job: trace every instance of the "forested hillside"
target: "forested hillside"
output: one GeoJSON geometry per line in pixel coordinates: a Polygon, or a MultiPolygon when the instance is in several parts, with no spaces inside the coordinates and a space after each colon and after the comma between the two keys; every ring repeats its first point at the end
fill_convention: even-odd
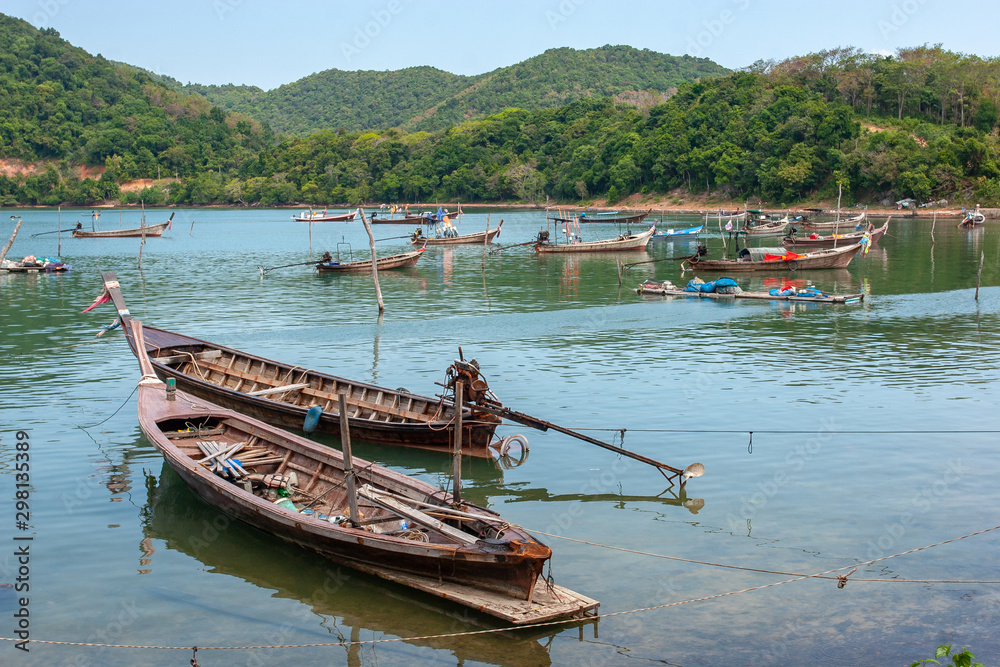
{"type": "Polygon", "coordinates": [[[40,31],[23,21],[0,14],[0,157],[43,165],[22,181],[0,176],[0,199],[56,204],[66,201],[91,201],[118,196],[117,181],[158,174],[186,176],[207,170],[227,168],[252,157],[273,139],[257,122],[220,112],[201,97],[179,94],[157,83],[134,68],[118,65],[68,44],[52,28],[40,31]],[[67,172],[70,166],[106,167],[100,180],[72,178],[67,172]]]}
{"type": "Polygon", "coordinates": [[[210,102],[228,110],[242,112],[270,125],[277,132],[300,135],[325,129],[353,131],[394,127],[410,130],[438,130],[466,120],[484,117],[512,107],[535,109],[555,107],[583,97],[605,97],[637,90],[666,94],[686,82],[725,74],[729,71],[706,58],[676,57],[625,46],[607,46],[589,50],[553,49],[518,64],[475,76],[458,76],[430,67],[416,67],[390,72],[327,70],[267,92],[255,87],[231,86],[174,85],[177,90],[205,96],[210,102]]]}
{"type": "MultiPolygon", "coordinates": [[[[775,206],[834,196],[842,185],[845,203],[884,203],[907,197],[923,202],[946,198],[954,205],[995,205],[1000,199],[1000,143],[997,127],[1000,98],[1000,62],[923,46],[884,56],[844,48],[776,62],[757,63],[737,73],[684,84],[664,103],[651,92],[636,105],[636,96],[585,96],[567,104],[538,109],[510,109],[429,132],[395,128],[359,131],[333,127],[305,136],[275,136],[255,121],[212,107],[204,98],[181,95],[149,75],[73,48],[52,31],[37,31],[25,22],[0,17],[0,160],[6,169],[14,159],[25,162],[23,172],[0,177],[0,204],[82,204],[143,199],[146,203],[268,205],[460,200],[464,202],[616,202],[635,193],[673,197],[702,193],[738,200],[761,198],[775,206]],[[118,195],[124,181],[177,174],[179,182],[158,181],[140,192],[118,195]],[[99,180],[81,177],[80,166],[104,173],[99,180]]],[[[509,104],[524,79],[552,91],[559,77],[546,82],[545,58],[586,54],[644,62],[645,78],[608,79],[606,86],[649,87],[673,75],[646,62],[657,54],[613,47],[586,52],[558,50],[479,80],[475,91],[493,91],[477,109],[509,104]]],[[[385,88],[399,84],[391,75],[443,85],[458,79],[428,67],[383,74],[385,88]]],[[[355,116],[398,112],[359,104],[349,108],[355,116]]],[[[466,115],[442,104],[433,116],[466,115]]],[[[234,88],[218,92],[237,99],[247,91],[234,88]]],[[[354,73],[359,97],[367,73],[354,73]]]]}

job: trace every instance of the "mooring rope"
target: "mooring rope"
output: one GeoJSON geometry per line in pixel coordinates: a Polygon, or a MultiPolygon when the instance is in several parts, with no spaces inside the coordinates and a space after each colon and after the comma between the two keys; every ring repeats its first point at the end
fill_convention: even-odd
{"type": "MultiPolygon", "coordinates": [[[[874,563],[953,542],[995,530],[1000,529],[1000,525],[896,554],[868,561],[853,564],[815,574],[807,574],[750,567],[704,561],[648,552],[572,538],[518,526],[531,533],[587,545],[646,556],[715,567],[784,576],[825,579],[845,581],[845,575],[829,576],[833,573],[851,568],[856,569],[870,565],[874,563]]],[[[960,584],[998,584],[1000,580],[928,580],[865,578],[855,578],[851,577],[850,581],[861,581],[895,583],[937,583],[960,584]]]]}
{"type": "MultiPolygon", "coordinates": [[[[29,639],[30,643],[73,646],[158,650],[258,650],[348,646],[428,640],[512,632],[517,630],[579,623],[674,607],[692,603],[707,601],[765,589],[812,578],[837,579],[839,589],[850,574],[836,577],[825,576],[849,568],[853,569],[965,539],[999,529],[1000,525],[861,563],[807,575],[794,575],[789,579],[717,594],[657,605],[578,618],[566,619],[507,627],[442,634],[322,643],[239,646],[174,646],[109,644],[29,639]]],[[[929,581],[928,583],[1000,583],[995,581],[974,582],[968,581],[929,581]]],[[[752,569],[691,560],[688,562],[740,569],[752,569]]],[[[1,636],[0,641],[26,641],[1,636]]],[[[895,581],[882,579],[871,580],[861,579],[860,581],[895,581]]],[[[658,556],[678,560],[687,560],[673,557],[658,556]]],[[[772,571],[758,570],[762,572],[785,574],[772,571]]],[[[914,583],[924,583],[913,580],[905,580],[914,583]]],[[[584,541],[561,537],[578,542],[584,541]]]]}

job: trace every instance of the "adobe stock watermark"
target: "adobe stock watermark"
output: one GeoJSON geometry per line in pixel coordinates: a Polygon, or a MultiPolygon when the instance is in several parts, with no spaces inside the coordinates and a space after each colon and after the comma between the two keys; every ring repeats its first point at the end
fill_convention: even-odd
{"type": "Polygon", "coordinates": [[[213,7],[220,21],[224,20],[227,15],[243,4],[243,0],[213,0],[213,7]]]}
{"type": "Polygon", "coordinates": [[[404,9],[403,0],[390,0],[383,8],[369,12],[372,18],[361,26],[356,26],[353,38],[350,42],[342,41],[340,45],[341,52],[345,60],[350,63],[353,58],[361,54],[382,32],[390,26],[395,17],[399,15],[404,9]]]}
{"type": "Polygon", "coordinates": [[[928,513],[934,505],[943,500],[950,487],[959,481],[963,472],[962,462],[958,460],[950,460],[940,478],[930,485],[923,488],[911,498],[908,510],[900,514],[894,521],[885,523],[882,532],[876,540],[868,539],[867,559],[871,560],[882,558],[900,542],[907,532],[916,522],[918,516],[928,513]]]}
{"type": "Polygon", "coordinates": [[[51,22],[59,12],[61,8],[67,6],[72,0],[40,0],[37,4],[39,11],[32,16],[33,23],[40,28],[51,22]]]}
{"type": "Polygon", "coordinates": [[[552,30],[556,30],[559,25],[566,22],[569,17],[575,12],[577,8],[584,4],[587,0],[561,0],[554,10],[550,9],[546,10],[545,17],[549,24],[552,30]]]}
{"type": "Polygon", "coordinates": [[[720,11],[716,17],[703,21],[704,29],[688,40],[687,53],[694,57],[701,57],[706,49],[710,46],[726,32],[726,28],[736,22],[739,13],[750,8],[751,0],[731,0],[737,11],[728,8],[720,11]]]}
{"type": "Polygon", "coordinates": [[[888,19],[881,19],[877,21],[877,26],[883,38],[887,38],[892,33],[898,32],[902,27],[906,25],[909,21],[928,0],[905,0],[898,4],[893,4],[891,12],[888,19]]]}

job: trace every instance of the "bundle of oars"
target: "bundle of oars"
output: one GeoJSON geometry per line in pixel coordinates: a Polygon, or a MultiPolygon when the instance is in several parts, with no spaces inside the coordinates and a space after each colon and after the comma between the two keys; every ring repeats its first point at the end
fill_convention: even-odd
{"type": "Polygon", "coordinates": [[[240,462],[230,458],[246,446],[247,442],[241,442],[230,445],[228,443],[224,445],[214,441],[195,441],[199,448],[206,456],[197,462],[206,466],[213,472],[223,477],[237,480],[245,477],[249,474],[244,470],[240,462]]]}

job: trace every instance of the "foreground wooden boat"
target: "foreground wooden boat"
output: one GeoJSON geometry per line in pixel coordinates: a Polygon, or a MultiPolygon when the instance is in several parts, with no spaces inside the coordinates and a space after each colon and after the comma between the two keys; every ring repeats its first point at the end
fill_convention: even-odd
{"type": "Polygon", "coordinates": [[[305,212],[301,215],[297,216],[292,216],[293,220],[299,222],[328,222],[351,221],[356,217],[356,212],[351,212],[340,214],[335,214],[329,215],[325,210],[321,213],[317,212],[305,212]]]}
{"type": "MultiPolygon", "coordinates": [[[[321,262],[316,265],[317,273],[366,273],[372,271],[372,259],[343,262],[335,261],[321,262]]],[[[377,258],[377,267],[379,271],[401,268],[408,268],[416,265],[425,249],[421,248],[415,251],[377,258]]]]}
{"type": "Polygon", "coordinates": [[[341,564],[434,593],[518,624],[581,615],[598,604],[576,595],[576,603],[552,610],[555,616],[538,613],[533,598],[543,566],[551,556],[551,550],[522,529],[510,525],[494,512],[468,503],[456,503],[451,495],[433,486],[358,458],[345,462],[344,454],[179,391],[171,392],[158,378],[147,354],[141,322],[130,320],[129,335],[138,353],[142,377],[139,383],[138,414],[141,430],[169,464],[199,497],[226,514],[282,539],[313,550],[341,564]],[[357,496],[347,493],[357,485],[357,496]]]}
{"type": "Polygon", "coordinates": [[[654,234],[656,227],[655,223],[645,232],[637,234],[623,234],[614,239],[586,242],[579,242],[564,244],[549,244],[547,232],[540,232],[539,237],[535,244],[535,251],[540,254],[553,253],[569,253],[638,250],[644,249],[654,234]]]}
{"type": "Polygon", "coordinates": [[[135,228],[113,230],[95,231],[88,231],[81,229],[75,229],[72,233],[73,237],[78,238],[132,238],[145,236],[146,237],[160,237],[170,224],[175,214],[172,212],[167,222],[135,228]]]}
{"type": "Polygon", "coordinates": [[[772,294],[768,292],[755,292],[743,291],[733,294],[714,292],[690,292],[678,288],[668,281],[661,283],[646,281],[635,289],[636,293],[644,295],[650,295],[720,299],[737,299],[839,304],[861,303],[864,299],[864,294],[828,294],[822,293],[817,295],[812,292],[801,294],[796,293],[780,294],[772,294]]]}
{"type": "Polygon", "coordinates": [[[846,268],[862,248],[862,243],[855,243],[841,248],[825,249],[803,254],[793,253],[784,248],[744,248],[737,259],[725,259],[709,260],[703,259],[704,246],[700,247],[698,253],[681,263],[682,270],[699,271],[749,272],[762,271],[776,272],[815,269],[846,268]]]}
{"type": "MultiPolygon", "coordinates": [[[[316,426],[318,432],[340,434],[339,393],[348,396],[350,430],[355,438],[370,442],[448,452],[454,435],[456,411],[453,400],[446,397],[426,397],[401,389],[389,389],[267,359],[217,344],[152,327],[145,327],[145,343],[150,362],[161,378],[173,378],[179,387],[193,395],[278,426],[301,429],[311,406],[318,405],[322,410],[316,426]]],[[[463,413],[463,453],[479,457],[489,457],[491,440],[502,418],[479,410],[480,406],[501,407],[474,364],[459,360],[447,370],[446,378],[463,378],[468,388],[463,413]]],[[[131,319],[115,273],[101,273],[106,293],[117,309],[126,328],[131,319]]],[[[131,336],[129,342],[135,355],[140,352],[131,336]]]]}
{"type": "Polygon", "coordinates": [[[415,231],[410,241],[414,245],[426,246],[439,245],[480,244],[491,243],[496,235],[500,233],[503,222],[501,221],[497,228],[489,230],[451,237],[433,237],[425,236],[420,228],[415,231]]]}
{"type": "Polygon", "coordinates": [[[825,236],[813,234],[805,237],[790,236],[782,239],[782,245],[787,248],[802,248],[833,247],[849,245],[861,242],[867,235],[871,243],[875,243],[886,233],[889,223],[888,219],[882,227],[869,231],[858,231],[842,234],[833,234],[825,236]]]}

